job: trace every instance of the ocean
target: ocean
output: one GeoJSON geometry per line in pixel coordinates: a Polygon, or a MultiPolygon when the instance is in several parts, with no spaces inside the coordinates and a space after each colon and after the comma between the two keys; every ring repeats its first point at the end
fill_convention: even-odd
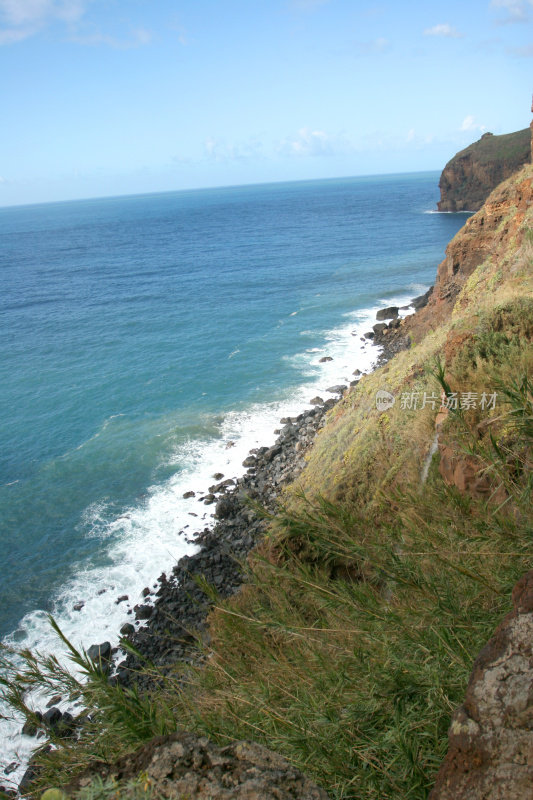
{"type": "MultiPolygon", "coordinates": [[[[210,521],[214,508],[198,501],[218,471],[231,478],[243,473],[242,461],[252,447],[272,444],[280,417],[301,412],[316,393],[328,398],[327,387],[352,380],[353,369],[370,370],[378,349],[360,336],[372,327],[378,307],[405,303],[431,286],[446,245],[466,220],[463,214],[436,214],[438,172],[234,187],[0,208],[0,446],[0,545],[3,559],[0,592],[0,635],[7,644],[49,652],[58,648],[45,615],[51,611],[73,643],[86,645],[107,639],[116,644],[120,625],[132,619],[127,610],[140,600],[142,590],[195,546],[189,540],[210,521]],[[115,603],[125,593],[129,602],[115,603]],[[182,498],[191,489],[197,497],[182,498]]],[[[16,736],[18,722],[0,720],[0,747],[5,763],[22,763],[9,779],[17,778],[34,740],[16,736]]]]}

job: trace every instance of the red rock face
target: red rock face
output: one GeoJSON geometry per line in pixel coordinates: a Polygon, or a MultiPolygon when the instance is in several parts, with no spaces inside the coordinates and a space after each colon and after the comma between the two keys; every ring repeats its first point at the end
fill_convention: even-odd
{"type": "Polygon", "coordinates": [[[508,251],[511,241],[516,239],[515,246],[521,243],[516,237],[524,236],[520,231],[526,211],[533,201],[533,179],[530,169],[526,168],[516,178],[505,182],[492,192],[485,204],[476,214],[468,219],[463,227],[447,246],[445,258],[438,267],[435,289],[429,301],[428,308],[445,300],[453,300],[473,271],[490,255],[497,256],[508,251]],[[516,212],[506,224],[501,225],[515,208],[516,212]]]}
{"type": "Polygon", "coordinates": [[[439,211],[476,211],[481,207],[492,190],[531,160],[531,139],[528,128],[515,133],[498,136],[488,133],[484,134],[479,141],[474,143],[451,159],[443,170],[439,183],[441,198],[438,204],[439,211]]]}
{"type": "Polygon", "coordinates": [[[439,444],[440,459],[439,464],[439,471],[444,481],[450,486],[455,486],[461,494],[466,494],[472,497],[487,500],[496,505],[504,502],[507,496],[502,486],[494,485],[482,468],[478,460],[474,457],[456,452],[449,445],[439,444]]]}
{"type": "Polygon", "coordinates": [[[525,800],[533,797],[533,571],[529,571],[517,584],[513,591],[513,609],[505,618],[474,663],[464,703],[454,714],[449,732],[449,750],[428,800],[525,800]]]}

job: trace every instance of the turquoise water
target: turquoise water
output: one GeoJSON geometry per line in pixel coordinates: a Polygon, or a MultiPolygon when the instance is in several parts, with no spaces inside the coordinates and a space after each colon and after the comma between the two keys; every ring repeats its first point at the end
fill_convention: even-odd
{"type": "Polygon", "coordinates": [[[139,535],[132,545],[141,549],[140,559],[153,564],[154,578],[162,566],[152,554],[165,537],[166,520],[179,527],[189,510],[173,514],[168,488],[185,470],[189,486],[210,460],[204,448],[225,438],[228,424],[237,438],[244,422],[262,431],[264,411],[269,404],[285,402],[298,388],[317,380],[316,354],[327,346],[329,333],[350,321],[350,315],[403,296],[416,296],[432,283],[447,242],[464,222],[464,216],[423,213],[436,207],[438,174],[426,173],[169,193],[0,209],[1,330],[0,349],[0,544],[3,556],[0,596],[0,634],[17,630],[17,640],[38,639],[42,616],[33,612],[71,607],[73,582],[84,576],[119,574],[133,527],[139,535]]]}

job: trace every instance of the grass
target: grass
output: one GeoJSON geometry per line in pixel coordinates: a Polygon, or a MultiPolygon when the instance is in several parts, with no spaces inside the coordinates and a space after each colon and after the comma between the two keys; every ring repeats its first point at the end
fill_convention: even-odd
{"type": "MultiPolygon", "coordinates": [[[[364,378],[333,410],[310,455],[308,468],[284,497],[265,541],[246,564],[247,584],[237,596],[222,602],[212,587],[205,587],[214,603],[203,667],[175,664],[175,675],[162,676],[151,698],[110,685],[104,671],[64,640],[79,678],[54,659],[23,652],[24,668],[16,665],[4,687],[14,707],[25,710],[28,690],[38,686],[78,699],[84,723],[70,740],[57,740],[58,750],[43,757],[44,770],[35,790],[58,785],[96,759],[109,761],[154,736],[180,727],[206,734],[223,745],[242,738],[253,739],[277,751],[312,777],[336,800],[425,800],[446,750],[450,715],[462,701],[473,661],[511,605],[511,587],[533,563],[531,502],[533,454],[533,299],[531,295],[531,234],[527,233],[505,263],[492,253],[463,287],[452,317],[377,372],[364,378]],[[486,495],[459,491],[442,480],[437,452],[424,483],[419,477],[435,432],[436,408],[403,406],[404,394],[498,393],[495,408],[452,408],[439,431],[440,445],[450,447],[457,459],[472,459],[490,488],[486,495]],[[384,387],[397,397],[394,406],[383,414],[375,408],[375,393],[384,387]]],[[[134,787],[92,785],[93,796],[135,798],[150,790],[140,779],[134,787]]]]}
{"type": "MultiPolygon", "coordinates": [[[[205,667],[188,670],[185,683],[167,678],[151,702],[109,684],[101,670],[72,648],[72,660],[89,678],[88,684],[72,678],[52,659],[42,662],[27,653],[28,669],[19,679],[20,698],[30,685],[46,685],[55,691],[67,685],[93,719],[78,741],[66,744],[59,753],[49,755],[43,785],[56,785],[66,768],[79,768],[96,757],[108,759],[159,732],[182,726],[206,734],[222,743],[250,737],[279,752],[310,775],[335,798],[426,798],[446,749],[446,735],[451,713],[461,701],[474,657],[490,636],[497,620],[509,610],[511,588],[533,559],[530,516],[531,488],[527,466],[532,444],[532,384],[524,374],[509,384],[497,418],[480,443],[477,423],[461,412],[449,421],[447,437],[463,447],[470,442],[485,467],[490,467],[516,489],[502,509],[490,509],[484,501],[463,495],[444,484],[434,463],[425,487],[398,487],[362,506],[300,495],[299,505],[280,509],[270,538],[248,566],[248,586],[236,599],[216,603],[211,620],[212,638],[205,667]]],[[[477,369],[495,369],[491,354],[477,360],[477,369]]],[[[487,353],[479,336],[479,350],[487,353]]],[[[137,797],[130,789],[123,797],[137,797]]]]}
{"type": "Polygon", "coordinates": [[[490,136],[475,142],[457,154],[456,158],[471,152],[475,154],[476,159],[483,164],[504,161],[509,162],[518,166],[528,161],[531,144],[531,133],[529,127],[513,133],[490,136]]]}

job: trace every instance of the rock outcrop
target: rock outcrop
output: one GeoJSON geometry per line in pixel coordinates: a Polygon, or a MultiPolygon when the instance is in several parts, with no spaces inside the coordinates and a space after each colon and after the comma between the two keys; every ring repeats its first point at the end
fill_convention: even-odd
{"type": "Polygon", "coordinates": [[[449,732],[449,750],[438,774],[436,783],[430,795],[430,800],[524,800],[533,794],[533,572],[529,570],[516,585],[513,591],[513,610],[507,615],[474,663],[464,702],[454,714],[449,732]]]}
{"type": "Polygon", "coordinates": [[[479,210],[492,190],[531,160],[531,132],[529,127],[514,133],[498,136],[486,132],[481,139],[455,155],[446,165],[441,175],[439,186],[441,194],[438,210],[451,212],[479,210]]]}
{"type": "Polygon", "coordinates": [[[451,313],[458,295],[474,271],[490,257],[504,271],[510,258],[523,243],[526,229],[530,223],[533,200],[533,172],[531,166],[525,166],[516,175],[500,184],[491,194],[481,209],[467,220],[465,224],[447,246],[445,258],[438,267],[436,281],[425,306],[418,313],[403,320],[395,335],[399,336],[412,335],[417,342],[429,330],[442,323],[451,313]]]}
{"type": "Polygon", "coordinates": [[[141,775],[145,784],[151,788],[152,797],[195,800],[264,800],[270,798],[278,800],[328,800],[328,795],[282,757],[253,742],[242,741],[223,747],[216,746],[206,738],[183,732],[164,737],[157,737],[131,754],[122,758],[111,768],[103,764],[95,766],[72,785],[66,788],[69,795],[86,786],[97,776],[105,780],[114,779],[121,784],[139,779],[141,775]]]}

